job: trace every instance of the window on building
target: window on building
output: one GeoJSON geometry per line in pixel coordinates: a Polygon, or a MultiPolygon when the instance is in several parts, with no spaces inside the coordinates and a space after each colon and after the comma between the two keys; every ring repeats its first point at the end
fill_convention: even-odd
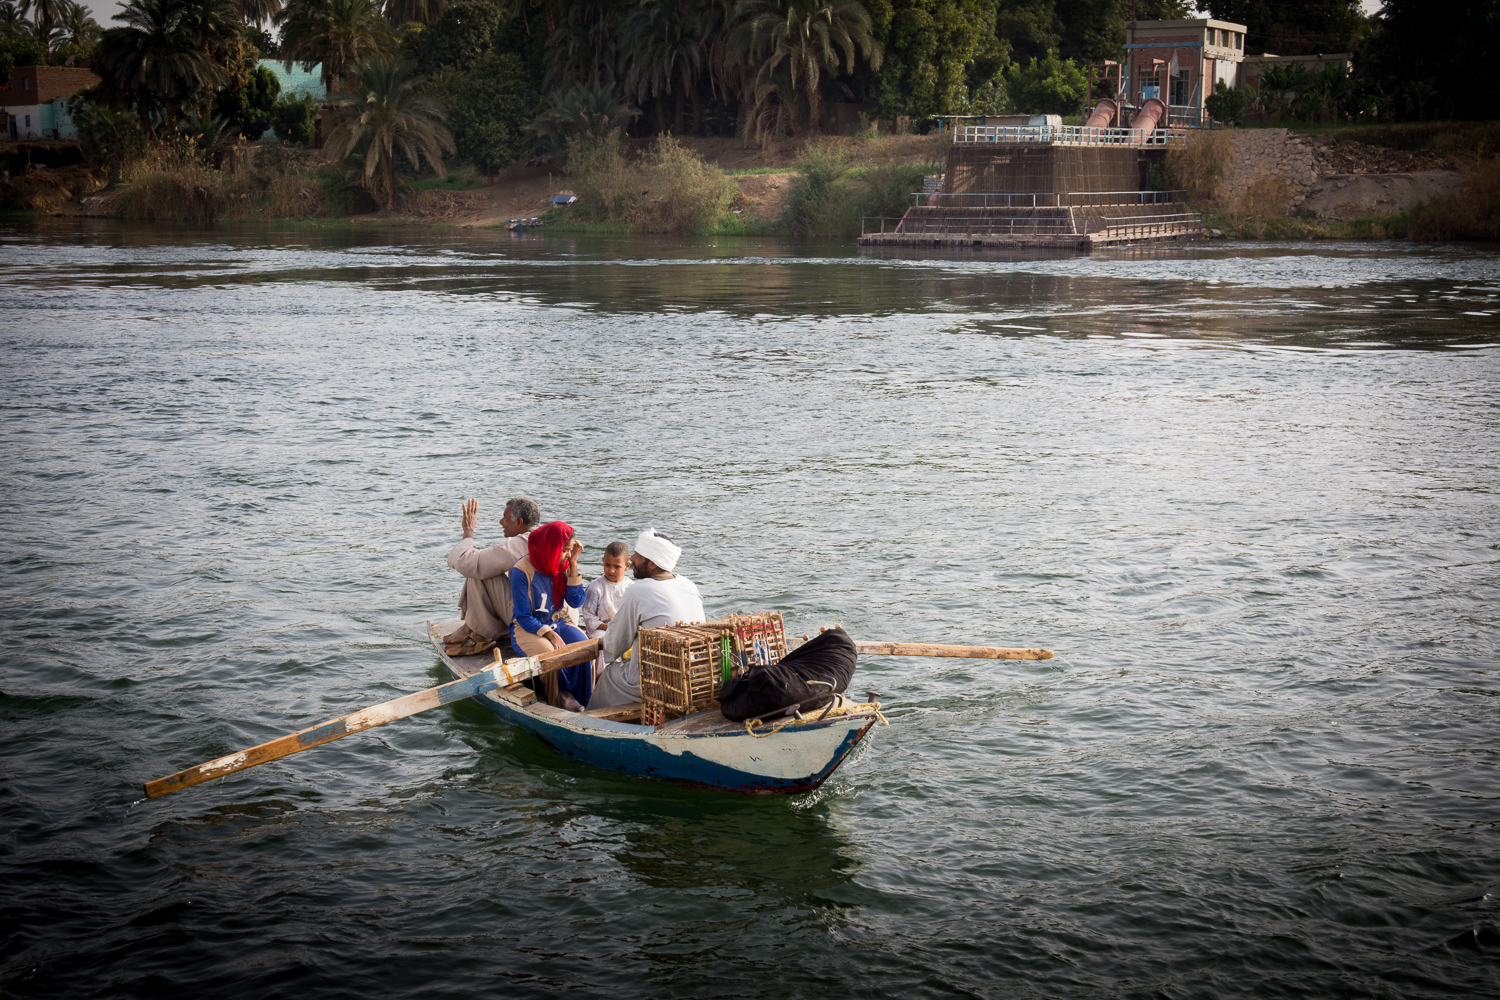
{"type": "Polygon", "coordinates": [[[1234,35],[1234,49],[1243,49],[1243,33],[1236,32],[1234,35]]]}
{"type": "Polygon", "coordinates": [[[1145,100],[1160,97],[1159,77],[1154,69],[1144,68],[1140,70],[1139,83],[1141,94],[1141,100],[1145,100]]]}
{"type": "Polygon", "coordinates": [[[31,126],[31,115],[25,115],[24,118],[25,126],[28,130],[31,126]]]}
{"type": "Polygon", "coordinates": [[[1180,106],[1187,105],[1189,101],[1189,93],[1190,71],[1186,69],[1181,69],[1170,78],[1170,99],[1169,104],[1180,106]]]}

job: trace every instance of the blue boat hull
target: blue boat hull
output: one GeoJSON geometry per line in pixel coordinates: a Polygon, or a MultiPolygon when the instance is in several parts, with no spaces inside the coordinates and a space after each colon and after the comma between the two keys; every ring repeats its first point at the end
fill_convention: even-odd
{"type": "MultiPolygon", "coordinates": [[[[475,698],[499,718],[529,731],[562,756],[613,771],[674,782],[749,793],[797,793],[817,788],[831,775],[878,719],[874,710],[799,722],[760,737],[750,735],[742,724],[727,722],[716,709],[654,727],[570,712],[535,702],[531,692],[519,686],[481,694],[475,698]]],[[[459,663],[444,654],[439,638],[457,623],[428,626],[439,656],[455,677],[467,676],[480,667],[478,663],[459,663]]]]}

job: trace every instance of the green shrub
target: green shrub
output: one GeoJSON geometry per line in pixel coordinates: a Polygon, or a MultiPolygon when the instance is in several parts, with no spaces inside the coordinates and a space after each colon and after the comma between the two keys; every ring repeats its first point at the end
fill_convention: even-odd
{"type": "Polygon", "coordinates": [[[250,76],[247,86],[234,91],[228,90],[219,92],[216,102],[216,112],[228,122],[234,133],[252,141],[258,140],[272,125],[281,85],[275,74],[265,66],[257,66],[250,76]]]}
{"type": "Polygon", "coordinates": [[[1244,91],[1227,85],[1224,81],[1220,80],[1215,84],[1214,93],[1205,98],[1205,108],[1214,120],[1232,124],[1239,124],[1248,99],[1244,91]]]}
{"type": "Polygon", "coordinates": [[[90,164],[107,170],[112,181],[120,179],[125,168],[142,157],[146,150],[146,138],[136,114],[101,104],[89,104],[80,109],[70,106],[85,160],[90,164]]]}
{"type": "Polygon", "coordinates": [[[310,97],[301,98],[283,98],[275,104],[272,114],[272,126],[278,138],[285,142],[306,145],[311,144],[316,135],[318,103],[310,97]]]}
{"type": "Polygon", "coordinates": [[[911,204],[911,192],[920,188],[926,169],[923,165],[885,165],[862,171],[851,169],[846,157],[830,145],[808,144],[797,161],[798,175],[790,191],[782,222],[793,235],[858,238],[864,217],[900,217],[911,204]]]}
{"type": "Polygon", "coordinates": [[[1012,102],[1021,113],[1070,115],[1078,112],[1085,100],[1089,89],[1085,75],[1072,59],[1058,59],[1055,50],[1049,50],[1044,60],[1032,58],[1027,66],[1013,65],[1005,72],[1012,102]]]}
{"type": "Polygon", "coordinates": [[[537,142],[535,134],[526,128],[534,114],[538,99],[526,69],[517,56],[507,53],[491,53],[479,58],[467,73],[455,67],[446,67],[430,82],[427,89],[440,102],[447,114],[446,123],[453,137],[457,153],[489,175],[530,154],[537,142]]]}
{"type": "Polygon", "coordinates": [[[587,133],[573,136],[568,145],[568,162],[579,204],[577,214],[597,222],[630,225],[649,232],[682,233],[710,230],[727,210],[736,190],[733,180],[670,137],[659,139],[641,161],[633,163],[626,158],[618,129],[602,138],[587,133]]]}
{"type": "Polygon", "coordinates": [[[844,182],[850,170],[849,160],[840,150],[827,143],[810,143],[803,148],[796,162],[797,177],[789,194],[783,215],[783,222],[795,236],[837,235],[849,229],[849,209],[844,182]]]}

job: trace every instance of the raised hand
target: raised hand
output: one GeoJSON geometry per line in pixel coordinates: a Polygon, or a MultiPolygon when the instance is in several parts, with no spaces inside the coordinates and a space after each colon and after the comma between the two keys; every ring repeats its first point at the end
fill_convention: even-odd
{"type": "Polygon", "coordinates": [[[470,497],[462,506],[462,530],[464,538],[473,538],[477,523],[478,511],[478,500],[470,497]]]}

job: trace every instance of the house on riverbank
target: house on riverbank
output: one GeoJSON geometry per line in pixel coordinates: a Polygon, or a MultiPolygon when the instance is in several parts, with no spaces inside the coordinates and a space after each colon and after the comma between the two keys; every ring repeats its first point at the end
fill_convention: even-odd
{"type": "Polygon", "coordinates": [[[6,139],[13,141],[33,139],[77,139],[77,133],[66,107],[66,100],[80,91],[100,83],[99,77],[86,68],[42,66],[18,66],[13,69],[9,79],[0,90],[0,126],[6,139]]]}

